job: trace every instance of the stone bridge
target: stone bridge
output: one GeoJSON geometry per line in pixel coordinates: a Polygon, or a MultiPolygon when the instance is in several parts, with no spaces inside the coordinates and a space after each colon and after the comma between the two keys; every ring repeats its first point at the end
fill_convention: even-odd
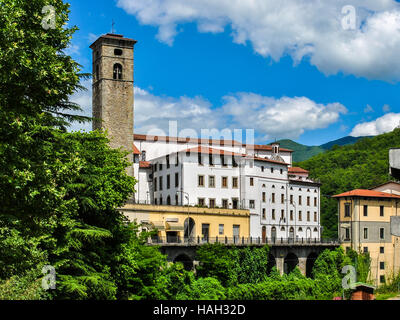
{"type": "MultiPolygon", "coordinates": [[[[325,242],[317,241],[290,241],[289,239],[285,241],[283,239],[279,241],[267,242],[260,242],[251,243],[239,241],[235,244],[221,242],[228,247],[242,247],[249,246],[260,247],[268,245],[270,249],[269,256],[269,270],[275,265],[281,273],[290,273],[297,265],[304,276],[310,277],[314,263],[320,253],[327,249],[333,250],[340,246],[339,241],[329,241],[325,242]]],[[[198,263],[196,256],[197,249],[205,243],[158,243],[150,245],[158,245],[161,252],[167,256],[167,260],[171,262],[182,262],[187,270],[192,270],[198,263]]]]}

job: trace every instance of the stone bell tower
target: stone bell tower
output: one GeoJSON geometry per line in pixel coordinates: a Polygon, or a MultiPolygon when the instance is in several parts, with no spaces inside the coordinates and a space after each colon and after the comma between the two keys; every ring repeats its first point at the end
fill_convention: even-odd
{"type": "MultiPolygon", "coordinates": [[[[93,122],[93,130],[107,130],[111,148],[121,148],[130,152],[128,157],[130,162],[133,162],[133,153],[134,113],[134,78],[133,74],[134,62],[134,45],[138,42],[132,39],[125,38],[121,35],[113,34],[106,34],[97,39],[90,47],[93,52],[92,64],[93,76],[93,89],[92,98],[93,122]]],[[[133,176],[133,170],[129,167],[128,174],[133,176]]]]}

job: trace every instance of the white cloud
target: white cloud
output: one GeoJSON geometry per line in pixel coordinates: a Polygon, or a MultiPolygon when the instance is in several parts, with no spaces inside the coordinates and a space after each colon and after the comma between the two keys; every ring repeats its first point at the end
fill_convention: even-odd
{"type": "Polygon", "coordinates": [[[254,0],[250,1],[228,0],[199,0],[195,1],[179,0],[118,0],[117,5],[136,17],[142,24],[159,27],[158,39],[171,45],[178,32],[177,29],[179,25],[192,22],[197,23],[199,32],[222,32],[229,26],[232,30],[233,41],[240,44],[250,42],[257,53],[265,57],[270,57],[276,61],[286,54],[290,54],[296,63],[309,56],[310,63],[326,74],[334,74],[341,72],[371,79],[390,81],[400,81],[400,64],[397,57],[400,50],[400,4],[393,0],[341,0],[331,1],[309,0],[254,0]],[[357,18],[356,30],[344,30],[342,26],[342,8],[347,5],[352,5],[356,8],[357,18]]]}
{"type": "Polygon", "coordinates": [[[373,121],[361,123],[355,126],[350,135],[355,137],[364,136],[373,136],[389,132],[393,130],[400,125],[400,113],[394,114],[396,113],[389,113],[373,121]]]}
{"type": "Polygon", "coordinates": [[[224,113],[231,116],[234,125],[245,128],[254,128],[258,134],[263,134],[265,139],[282,138],[287,138],[296,139],[307,130],[312,130],[325,128],[339,120],[340,114],[346,114],[347,110],[341,103],[333,103],[325,105],[317,103],[305,97],[293,97],[295,98],[284,97],[277,99],[263,96],[251,93],[240,93],[234,96],[229,96],[225,97],[226,103],[223,107],[224,113]]]}
{"type": "MultiPolygon", "coordinates": [[[[193,98],[184,96],[176,98],[165,96],[157,96],[146,90],[139,88],[135,88],[135,133],[149,134],[153,130],[161,130],[164,134],[175,135],[169,132],[170,121],[176,121],[178,133],[185,129],[194,130],[200,137],[202,129],[217,129],[221,131],[225,129],[254,129],[256,134],[261,135],[267,140],[275,138],[297,138],[306,131],[325,128],[339,120],[340,115],[346,113],[347,109],[339,103],[319,104],[305,97],[283,97],[279,99],[267,97],[252,93],[239,93],[235,95],[228,95],[223,98],[224,102],[222,106],[214,106],[207,100],[199,96],[193,98]]],[[[91,79],[82,83],[89,90],[76,93],[71,100],[79,104],[83,109],[82,115],[92,117],[92,102],[91,79]]],[[[75,131],[82,129],[87,131],[91,131],[91,123],[85,124],[73,123],[70,130],[75,131]]]]}

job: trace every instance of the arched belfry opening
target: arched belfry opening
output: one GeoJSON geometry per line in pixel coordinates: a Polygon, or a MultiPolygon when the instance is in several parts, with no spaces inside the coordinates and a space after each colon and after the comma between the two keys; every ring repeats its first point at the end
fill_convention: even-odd
{"type": "Polygon", "coordinates": [[[120,80],[124,79],[122,77],[123,68],[121,64],[117,63],[115,65],[114,63],[113,74],[113,79],[116,80],[120,80]]]}

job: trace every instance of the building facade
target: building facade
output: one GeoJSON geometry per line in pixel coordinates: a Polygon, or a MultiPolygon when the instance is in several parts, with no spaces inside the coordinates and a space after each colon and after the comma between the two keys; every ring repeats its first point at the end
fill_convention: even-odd
{"type": "Polygon", "coordinates": [[[398,216],[400,213],[400,184],[395,182],[388,183],[369,190],[358,189],[334,196],[338,201],[339,222],[338,231],[340,241],[344,249],[350,248],[358,252],[369,253],[371,260],[371,268],[370,279],[377,285],[384,284],[387,279],[399,272],[400,268],[400,246],[399,237],[392,236],[390,232],[390,222],[392,216],[398,216]]]}

